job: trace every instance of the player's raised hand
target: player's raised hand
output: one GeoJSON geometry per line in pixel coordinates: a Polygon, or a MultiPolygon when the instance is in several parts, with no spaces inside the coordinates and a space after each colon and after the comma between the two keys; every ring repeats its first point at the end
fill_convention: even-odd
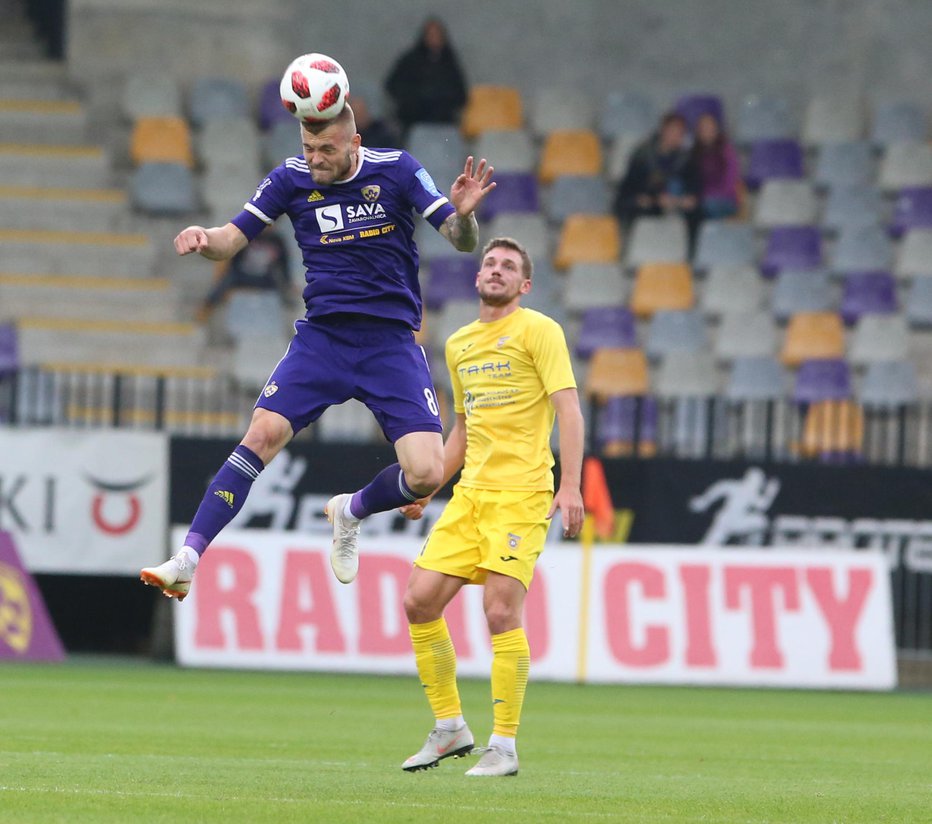
{"type": "Polygon", "coordinates": [[[551,508],[546,517],[550,519],[556,514],[557,510],[561,510],[564,537],[571,538],[576,536],[581,530],[585,515],[584,506],[580,490],[571,488],[565,489],[561,487],[554,496],[551,508]]]}
{"type": "Polygon", "coordinates": [[[486,195],[496,187],[496,183],[491,180],[495,168],[488,164],[486,159],[481,159],[474,169],[474,158],[470,155],[466,161],[463,173],[457,177],[452,186],[450,199],[458,214],[464,216],[471,214],[486,195]]]}
{"type": "Polygon", "coordinates": [[[178,255],[186,255],[195,252],[201,252],[209,247],[209,239],[205,228],[198,226],[189,226],[180,232],[174,239],[174,246],[178,255]]]}

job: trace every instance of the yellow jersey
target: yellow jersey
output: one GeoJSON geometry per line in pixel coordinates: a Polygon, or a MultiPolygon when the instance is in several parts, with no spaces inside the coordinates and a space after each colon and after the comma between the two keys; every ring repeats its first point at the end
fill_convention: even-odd
{"type": "Polygon", "coordinates": [[[487,323],[475,321],[457,330],[447,341],[445,352],[453,390],[454,409],[465,415],[467,438],[465,461],[459,483],[465,487],[489,490],[553,490],[553,457],[550,440],[555,414],[549,396],[558,390],[576,387],[563,329],[552,319],[534,310],[519,308],[503,318],[487,323]]]}

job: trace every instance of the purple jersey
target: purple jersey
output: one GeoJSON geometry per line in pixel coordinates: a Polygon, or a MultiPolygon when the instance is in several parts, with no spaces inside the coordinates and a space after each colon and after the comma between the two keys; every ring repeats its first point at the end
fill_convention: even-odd
{"type": "Polygon", "coordinates": [[[437,229],[454,210],[423,167],[404,150],[360,148],[357,171],[351,178],[328,185],[314,184],[304,156],[289,157],[260,184],[253,197],[232,221],[250,240],[282,214],[288,214],[303,255],[307,284],[303,293],[308,318],[350,312],[400,320],[414,329],[420,329],[422,304],[418,279],[418,252],[413,238],[414,226],[412,211],[417,211],[437,229]]]}

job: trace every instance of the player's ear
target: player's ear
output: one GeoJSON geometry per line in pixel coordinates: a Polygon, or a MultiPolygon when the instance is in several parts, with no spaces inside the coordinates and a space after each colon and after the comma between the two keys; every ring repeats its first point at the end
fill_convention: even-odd
{"type": "Polygon", "coordinates": [[[351,141],[352,148],[354,151],[359,149],[362,142],[362,138],[360,134],[356,133],[353,137],[351,141]]]}
{"type": "Polygon", "coordinates": [[[532,280],[529,278],[524,278],[521,283],[519,289],[519,293],[523,295],[527,294],[531,291],[532,285],[532,280]]]}

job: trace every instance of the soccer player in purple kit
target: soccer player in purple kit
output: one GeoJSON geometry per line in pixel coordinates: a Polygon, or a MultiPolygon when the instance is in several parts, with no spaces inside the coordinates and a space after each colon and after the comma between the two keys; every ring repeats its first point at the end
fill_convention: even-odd
{"type": "Polygon", "coordinates": [[[479,236],[474,209],[495,186],[492,166],[469,157],[446,199],[417,161],[403,150],[362,147],[350,103],[334,120],[301,125],[303,155],[288,158],[262,181],[245,208],[224,227],[189,226],[173,242],[180,256],[195,252],[211,260],[228,260],[283,213],[290,216],[307,271],[304,293],[307,315],[295,323],[296,334],[262,391],[246,434],[208,486],[181,550],[162,565],[141,570],[141,580],[180,600],[187,595],[198,560],[218,533],[239,511],[255,478],[297,432],[318,418],[326,408],[354,397],[368,405],[399,458],[356,494],[335,494],[325,510],[333,525],[332,568],[339,581],[350,584],[358,572],[357,537],[361,518],[408,504],[433,492],[443,478],[442,424],[427,361],[413,334],[421,322],[421,303],[412,211],[417,211],[460,251],[473,252],[479,236]]]}

